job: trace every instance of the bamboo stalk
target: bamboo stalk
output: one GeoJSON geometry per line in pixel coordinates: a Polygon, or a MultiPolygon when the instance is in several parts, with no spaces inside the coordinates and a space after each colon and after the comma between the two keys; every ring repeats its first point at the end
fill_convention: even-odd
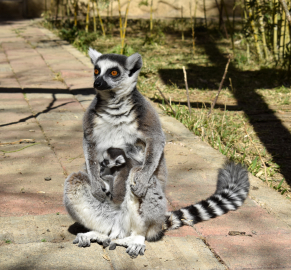
{"type": "MultiPolygon", "coordinates": [[[[247,38],[246,37],[247,52],[246,50],[247,60],[248,64],[250,61],[250,51],[249,42],[247,38]]],[[[245,7],[244,12],[245,22],[247,22],[247,14],[246,9],[245,7]]]]}
{"type": "Polygon", "coordinates": [[[196,18],[197,4],[198,0],[196,0],[195,3],[194,16],[194,28],[196,25],[196,18]]]}
{"type": "Polygon", "coordinates": [[[233,55],[235,51],[234,40],[234,32],[231,25],[228,14],[224,1],[225,0],[221,0],[221,3],[224,9],[227,20],[227,22],[229,26],[231,33],[231,40],[233,53],[233,55]]]}
{"type": "Polygon", "coordinates": [[[219,24],[222,25],[223,29],[225,33],[225,37],[228,39],[229,38],[228,33],[223,19],[222,12],[222,5],[221,7],[221,8],[220,8],[217,0],[215,0],[217,8],[219,12],[219,24]]]}
{"type": "Polygon", "coordinates": [[[90,0],[88,0],[87,6],[86,21],[85,32],[88,33],[89,25],[89,19],[90,5],[90,0]]]}
{"type": "Polygon", "coordinates": [[[153,23],[152,19],[153,15],[153,0],[151,0],[150,9],[150,34],[152,37],[153,23]]]}
{"type": "MultiPolygon", "coordinates": [[[[251,20],[251,26],[252,28],[255,41],[257,51],[260,61],[262,58],[262,56],[259,42],[258,37],[258,30],[256,26],[255,25],[253,14],[252,8],[249,8],[249,17],[251,20]]],[[[249,0],[246,0],[247,3],[249,3],[249,0]]]]}
{"type": "Polygon", "coordinates": [[[263,47],[266,60],[267,58],[268,60],[268,50],[266,40],[265,31],[263,21],[263,17],[261,9],[261,0],[257,0],[258,13],[259,17],[260,28],[262,35],[263,47]]]}
{"type": "Polygon", "coordinates": [[[291,24],[291,16],[287,5],[285,1],[286,0],[279,0],[285,12],[287,20],[288,20],[289,24],[291,24]]]}
{"type": "MultiPolygon", "coordinates": [[[[192,14],[192,6],[191,2],[189,2],[190,14],[191,21],[192,31],[192,37],[193,51],[193,55],[195,52],[195,27],[194,20],[192,14]]],[[[196,1],[196,6],[197,4],[197,0],[196,1]]]]}
{"type": "Polygon", "coordinates": [[[70,20],[70,5],[69,0],[66,1],[67,15],[69,22],[70,20]]]}
{"type": "Polygon", "coordinates": [[[112,21],[113,13],[113,0],[111,0],[110,4],[111,2],[111,11],[110,18],[112,21]]]}
{"type": "Polygon", "coordinates": [[[78,0],[75,0],[74,3],[74,26],[77,27],[77,23],[78,9],[78,0]]]}
{"type": "Polygon", "coordinates": [[[216,95],[214,100],[213,101],[211,105],[211,107],[208,113],[208,117],[211,114],[214,107],[217,101],[219,95],[221,91],[224,80],[227,73],[229,64],[231,59],[231,56],[229,55],[228,61],[226,65],[224,73],[221,81],[219,87],[217,95],[216,95]]]}
{"type": "MultiPolygon", "coordinates": [[[[119,17],[120,27],[120,36],[122,42],[123,34],[123,25],[122,20],[121,9],[120,0],[118,0],[119,17]]],[[[121,55],[123,52],[123,48],[121,48],[121,55]]]]}
{"type": "Polygon", "coordinates": [[[97,15],[99,18],[100,23],[102,31],[103,36],[105,37],[106,36],[104,27],[102,19],[100,15],[99,7],[98,2],[98,0],[97,0],[96,5],[97,15]]]}
{"type": "Polygon", "coordinates": [[[286,14],[282,9],[282,19],[281,30],[280,41],[279,54],[281,58],[283,58],[285,54],[285,40],[286,24],[286,14]]]}
{"type": "Polygon", "coordinates": [[[53,14],[53,9],[54,3],[53,5],[54,0],[51,0],[50,5],[50,19],[52,22],[53,14]]]}
{"type": "Polygon", "coordinates": [[[184,79],[186,88],[187,100],[188,107],[190,115],[191,115],[191,109],[189,95],[188,85],[187,78],[187,74],[185,68],[185,66],[183,66],[184,79]]]}
{"type": "MultiPolygon", "coordinates": [[[[287,44],[289,44],[290,40],[290,31],[289,33],[290,29],[289,24],[286,23],[285,28],[286,29],[285,36],[285,49],[287,48],[287,44]]],[[[289,5],[289,0],[288,2],[288,7],[289,5]]],[[[286,13],[286,17],[287,19],[287,15],[286,13]]]]}
{"type": "Polygon", "coordinates": [[[235,30],[235,12],[236,4],[236,0],[233,0],[233,7],[232,22],[232,26],[234,32],[235,30]]]}
{"type": "Polygon", "coordinates": [[[98,32],[97,31],[96,21],[95,8],[95,1],[92,2],[93,16],[93,21],[94,33],[98,32]]]}
{"type": "Polygon", "coordinates": [[[55,24],[58,18],[59,8],[60,0],[56,0],[56,7],[55,20],[55,24]]]}
{"type": "Polygon", "coordinates": [[[207,20],[206,11],[206,7],[205,0],[203,0],[204,14],[205,22],[205,26],[207,30],[207,20]]]}
{"type": "Polygon", "coordinates": [[[278,24],[277,26],[278,22],[277,11],[278,0],[274,0],[274,11],[275,9],[274,16],[274,21],[273,26],[274,24],[273,31],[273,47],[275,59],[278,60],[278,56],[277,43],[277,36],[278,24]]]}
{"type": "Polygon", "coordinates": [[[182,27],[181,32],[182,36],[181,37],[182,41],[184,41],[184,29],[183,14],[183,6],[181,6],[181,17],[182,25],[181,23],[182,27]]]}
{"type": "Polygon", "coordinates": [[[125,53],[124,52],[124,44],[126,32],[127,26],[127,22],[129,7],[131,0],[128,0],[128,4],[127,5],[125,17],[123,25],[123,32],[121,48],[121,54],[125,53]]]}

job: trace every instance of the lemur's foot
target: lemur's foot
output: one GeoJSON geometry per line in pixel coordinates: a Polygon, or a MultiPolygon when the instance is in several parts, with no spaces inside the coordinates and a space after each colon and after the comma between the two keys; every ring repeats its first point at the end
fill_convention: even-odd
{"type": "Polygon", "coordinates": [[[145,243],[145,237],[141,236],[132,236],[121,239],[119,239],[111,241],[109,248],[110,250],[114,250],[116,247],[117,246],[123,246],[127,248],[126,251],[132,258],[136,258],[139,255],[144,255],[145,249],[146,248],[145,243]]]}
{"type": "Polygon", "coordinates": [[[106,235],[93,231],[91,231],[87,233],[78,233],[74,241],[73,240],[73,244],[78,244],[78,247],[88,247],[92,244],[90,243],[95,241],[105,247],[109,246],[111,239],[106,235]]]}

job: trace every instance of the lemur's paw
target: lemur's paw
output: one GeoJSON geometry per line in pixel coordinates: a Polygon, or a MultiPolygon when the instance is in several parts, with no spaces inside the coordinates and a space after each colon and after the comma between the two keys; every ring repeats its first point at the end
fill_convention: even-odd
{"type": "Polygon", "coordinates": [[[145,245],[141,244],[134,244],[127,247],[126,251],[132,258],[136,258],[139,255],[144,255],[145,249],[145,245]]]}
{"type": "Polygon", "coordinates": [[[73,240],[73,244],[78,244],[78,247],[89,247],[91,245],[90,236],[89,238],[86,234],[82,233],[78,233],[74,241],[73,240]]]}
{"type": "Polygon", "coordinates": [[[133,179],[133,183],[131,180],[131,184],[130,186],[132,191],[136,196],[140,198],[145,196],[149,186],[147,177],[145,176],[143,171],[137,169],[135,172],[133,170],[134,175],[133,179]]]}
{"type": "MultiPolygon", "coordinates": [[[[102,242],[103,247],[105,248],[109,246],[110,244],[111,246],[111,239],[109,238],[105,240],[102,242]]],[[[110,247],[109,248],[110,250],[110,247]]]]}
{"type": "Polygon", "coordinates": [[[93,191],[92,190],[92,195],[99,201],[102,203],[105,201],[106,197],[106,193],[100,188],[101,189],[97,189],[93,191]]]}
{"type": "Polygon", "coordinates": [[[135,185],[131,185],[131,190],[134,194],[136,196],[139,198],[145,197],[146,193],[148,189],[148,185],[143,184],[145,183],[140,182],[136,182],[136,184],[135,185]]]}

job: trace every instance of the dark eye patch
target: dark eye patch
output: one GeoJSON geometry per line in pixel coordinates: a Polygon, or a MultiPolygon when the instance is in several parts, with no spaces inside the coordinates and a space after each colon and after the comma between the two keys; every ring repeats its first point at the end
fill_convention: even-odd
{"type": "Polygon", "coordinates": [[[112,78],[118,78],[120,75],[120,70],[116,67],[112,68],[111,68],[107,70],[106,75],[107,75],[112,78]]]}
{"type": "Polygon", "coordinates": [[[97,66],[95,66],[94,69],[94,75],[96,76],[100,75],[101,71],[101,69],[97,66]]]}

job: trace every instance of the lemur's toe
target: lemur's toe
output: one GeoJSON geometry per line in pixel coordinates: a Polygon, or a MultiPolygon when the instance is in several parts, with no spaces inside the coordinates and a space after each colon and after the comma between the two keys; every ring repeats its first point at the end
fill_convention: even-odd
{"type": "Polygon", "coordinates": [[[115,250],[117,245],[115,244],[117,243],[111,242],[109,248],[109,250],[115,250]]]}
{"type": "MultiPolygon", "coordinates": [[[[111,241],[111,239],[109,238],[105,240],[105,242],[104,240],[102,244],[104,248],[108,247],[110,245],[111,241]]],[[[109,249],[110,249],[110,248],[109,247],[109,249]]]]}

